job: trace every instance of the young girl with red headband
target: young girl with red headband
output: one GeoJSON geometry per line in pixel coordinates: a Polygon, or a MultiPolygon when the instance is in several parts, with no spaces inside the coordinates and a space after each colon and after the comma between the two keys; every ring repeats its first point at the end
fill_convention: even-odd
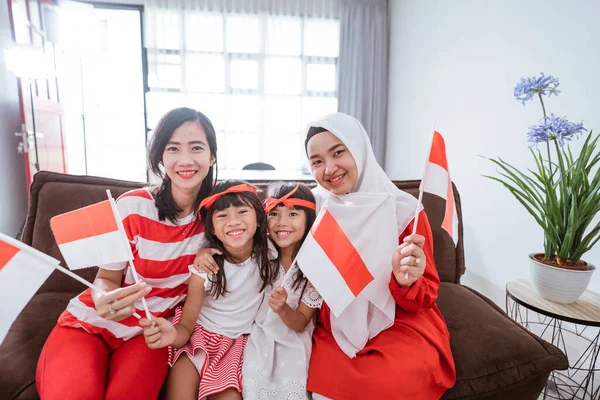
{"type": "Polygon", "coordinates": [[[146,342],[150,348],[170,347],[170,370],[167,380],[166,399],[201,399],[208,396],[212,399],[240,399],[243,351],[253,323],[263,298],[263,290],[273,282],[275,272],[274,263],[269,260],[266,218],[255,188],[238,181],[230,180],[217,184],[209,197],[205,198],[199,206],[208,247],[220,250],[221,255],[215,255],[215,261],[219,267],[218,273],[210,275],[198,271],[190,266],[191,273],[186,301],[182,309],[178,309],[172,323],[165,319],[142,320],[146,342]]]}
{"type": "MultiPolygon", "coordinates": [[[[244,400],[263,399],[307,399],[306,387],[309,361],[312,347],[311,337],[314,328],[313,315],[322,303],[322,298],[293,261],[316,218],[316,210],[315,198],[306,186],[292,183],[284,183],[270,188],[269,198],[265,201],[269,237],[279,252],[279,264],[277,276],[274,282],[265,291],[265,299],[259,310],[245,349],[243,367],[243,396],[244,400]]],[[[217,271],[211,259],[209,249],[201,249],[195,264],[201,266],[203,271],[217,271]]]]}

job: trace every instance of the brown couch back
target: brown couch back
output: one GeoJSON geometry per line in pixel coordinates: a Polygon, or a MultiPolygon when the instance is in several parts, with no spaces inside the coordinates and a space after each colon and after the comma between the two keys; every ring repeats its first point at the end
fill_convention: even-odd
{"type": "MultiPolygon", "coordinates": [[[[144,186],[144,183],[131,182],[97,177],[68,175],[43,171],[35,175],[31,188],[29,211],[22,239],[26,243],[43,252],[64,262],[51,232],[49,222],[53,216],[98,202],[106,199],[106,189],[110,189],[112,196],[116,198],[127,191],[144,186]]],[[[464,271],[464,263],[462,237],[462,219],[460,199],[455,186],[454,191],[459,221],[459,241],[456,249],[451,238],[441,227],[445,202],[441,199],[432,195],[425,194],[423,200],[424,206],[431,224],[434,238],[434,255],[439,274],[442,281],[458,283],[464,271]]],[[[82,290],[82,285],[57,271],[44,283],[39,292],[78,292],[82,290]]],[[[418,193],[419,180],[397,181],[395,185],[416,197],[418,193]]],[[[92,282],[96,272],[96,268],[75,271],[92,282]]],[[[268,182],[261,181],[252,182],[260,188],[265,189],[268,182]]]]}

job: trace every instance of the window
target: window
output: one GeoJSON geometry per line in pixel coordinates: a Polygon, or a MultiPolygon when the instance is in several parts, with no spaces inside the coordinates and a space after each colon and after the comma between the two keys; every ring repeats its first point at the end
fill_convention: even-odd
{"type": "Polygon", "coordinates": [[[339,20],[286,16],[171,11],[157,34],[156,48],[148,48],[148,84],[147,103],[148,125],[151,130],[163,114],[173,108],[184,105],[200,110],[211,119],[217,131],[219,165],[221,169],[230,170],[240,169],[247,164],[260,161],[274,165],[279,170],[300,170],[304,164],[302,137],[303,127],[310,121],[320,116],[337,110],[336,74],[339,43],[339,20]]]}

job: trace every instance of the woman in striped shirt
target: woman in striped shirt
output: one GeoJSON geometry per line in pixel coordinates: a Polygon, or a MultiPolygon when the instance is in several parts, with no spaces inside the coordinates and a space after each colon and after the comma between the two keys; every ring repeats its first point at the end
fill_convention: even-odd
{"type": "Polygon", "coordinates": [[[203,113],[187,108],[177,108],[165,114],[158,123],[148,148],[149,162],[152,171],[164,180],[159,187],[133,190],[117,199],[117,207],[134,255],[134,264],[142,282],[136,284],[126,263],[100,266],[94,284],[103,290],[105,294],[87,290],[71,300],[49,337],[42,351],[37,367],[36,382],[40,397],[45,400],[62,399],[113,399],[126,397],[130,400],[156,398],[167,374],[167,349],[149,349],[145,342],[139,322],[133,315],[136,311],[142,313],[139,300],[144,296],[153,319],[170,317],[187,292],[188,266],[195,259],[195,251],[203,240],[204,227],[197,219],[198,205],[208,194],[213,186],[217,149],[215,132],[211,122],[203,113]]]}

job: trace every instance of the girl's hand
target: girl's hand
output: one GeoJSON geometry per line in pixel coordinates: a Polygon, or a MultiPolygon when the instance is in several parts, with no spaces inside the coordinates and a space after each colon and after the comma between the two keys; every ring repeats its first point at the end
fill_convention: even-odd
{"type": "Polygon", "coordinates": [[[271,293],[268,299],[268,303],[271,309],[278,315],[285,309],[287,297],[288,297],[286,290],[282,287],[276,287],[271,293]]]}
{"type": "Polygon", "coordinates": [[[146,295],[151,292],[151,287],[147,286],[145,282],[141,282],[124,288],[119,288],[94,298],[94,302],[96,310],[99,316],[106,319],[114,321],[121,321],[131,316],[135,311],[134,303],[146,295]]]}
{"type": "Polygon", "coordinates": [[[400,286],[410,286],[425,273],[426,262],[426,258],[422,249],[425,242],[425,237],[417,234],[407,236],[402,243],[398,246],[394,252],[392,260],[393,273],[396,280],[400,286]]]}
{"type": "Polygon", "coordinates": [[[164,318],[154,318],[152,322],[145,318],[142,318],[139,322],[144,329],[143,334],[148,347],[152,349],[162,348],[171,345],[176,339],[177,335],[177,331],[173,324],[164,318]]]}
{"type": "Polygon", "coordinates": [[[214,254],[222,255],[221,251],[215,248],[203,248],[198,251],[195,259],[193,263],[194,268],[200,272],[204,272],[208,274],[216,274],[219,268],[213,257],[214,254]]]}

